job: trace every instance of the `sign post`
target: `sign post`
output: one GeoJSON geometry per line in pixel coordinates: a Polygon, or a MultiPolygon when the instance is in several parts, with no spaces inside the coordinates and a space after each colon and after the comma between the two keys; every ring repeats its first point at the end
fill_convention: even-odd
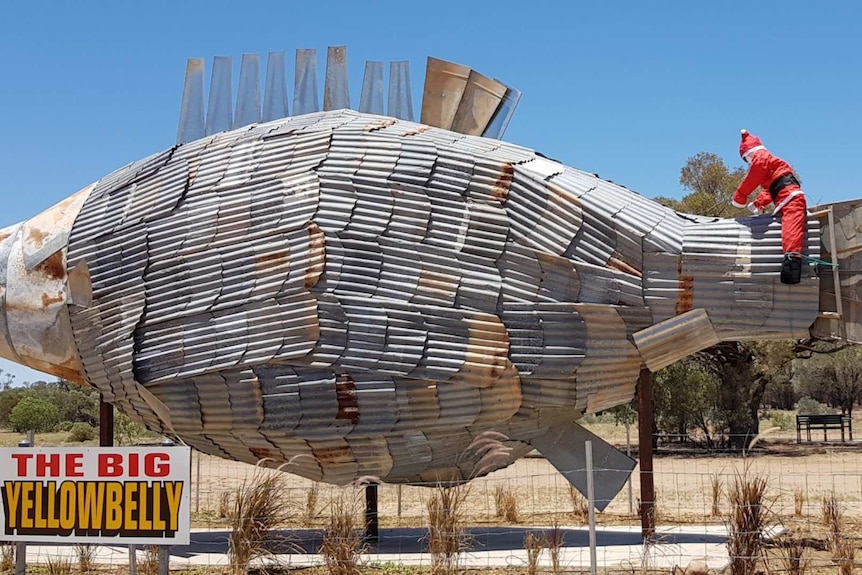
{"type": "Polygon", "coordinates": [[[190,448],[182,446],[148,447],[0,448],[0,540],[19,542],[56,544],[83,543],[106,545],[183,545],[189,543],[190,513],[190,448]]]}

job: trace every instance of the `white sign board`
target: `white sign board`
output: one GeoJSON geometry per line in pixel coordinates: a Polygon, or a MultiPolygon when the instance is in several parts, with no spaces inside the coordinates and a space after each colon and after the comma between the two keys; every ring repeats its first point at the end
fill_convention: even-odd
{"type": "Polygon", "coordinates": [[[0,540],[25,542],[178,545],[189,543],[190,513],[190,448],[178,446],[158,447],[0,448],[0,540]]]}

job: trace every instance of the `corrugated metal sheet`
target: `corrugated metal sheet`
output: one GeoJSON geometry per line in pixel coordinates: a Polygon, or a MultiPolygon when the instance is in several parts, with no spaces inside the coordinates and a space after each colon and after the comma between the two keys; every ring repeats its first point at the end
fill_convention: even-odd
{"type": "Polygon", "coordinates": [[[346,46],[328,47],[326,66],[323,107],[324,111],[345,108],[350,108],[349,83],[347,63],[347,51],[346,46]]]}
{"type": "Polygon", "coordinates": [[[482,135],[485,137],[498,139],[502,138],[513,116],[522,95],[520,91],[507,86],[502,100],[482,135]]]}
{"type": "Polygon", "coordinates": [[[296,56],[293,110],[294,115],[309,114],[320,110],[318,91],[317,64],[316,49],[297,49],[296,56]]]}
{"type": "Polygon", "coordinates": [[[223,131],[230,130],[233,124],[232,71],[232,59],[228,57],[216,56],[213,61],[213,70],[211,78],[206,120],[206,134],[211,135],[223,131]]]}
{"type": "Polygon", "coordinates": [[[464,92],[470,72],[469,67],[430,57],[427,60],[422,109],[420,123],[450,130],[464,92]]]}
{"type": "Polygon", "coordinates": [[[392,61],[390,65],[389,88],[387,111],[387,115],[403,120],[412,121],[414,117],[410,79],[410,70],[408,61],[392,61]]]}
{"type": "Polygon", "coordinates": [[[366,61],[360,98],[359,111],[363,113],[376,114],[380,115],[384,114],[384,94],[383,61],[366,61]]]}
{"type": "Polygon", "coordinates": [[[267,122],[285,117],[289,115],[288,102],[288,95],[286,71],[286,52],[269,52],[267,59],[267,70],[263,101],[262,121],[267,122]]]}
{"type": "Polygon", "coordinates": [[[457,132],[472,135],[482,135],[499,107],[507,89],[506,86],[471,69],[457,109],[454,116],[451,129],[457,132]]]}
{"type": "Polygon", "coordinates": [[[180,110],[176,144],[184,144],[205,137],[204,83],[204,59],[190,58],[187,62],[182,99],[180,110]]]}
{"type": "Polygon", "coordinates": [[[714,330],[708,314],[704,309],[695,309],[657,324],[638,332],[633,335],[634,342],[648,369],[655,372],[676,362],[696,352],[716,344],[720,341],[714,330]]]}

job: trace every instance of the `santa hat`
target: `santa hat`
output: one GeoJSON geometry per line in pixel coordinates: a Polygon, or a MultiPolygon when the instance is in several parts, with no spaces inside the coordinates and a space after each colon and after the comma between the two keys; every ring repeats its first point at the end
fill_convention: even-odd
{"type": "Polygon", "coordinates": [[[741,141],[739,149],[740,156],[744,158],[756,151],[765,149],[761,141],[758,137],[752,135],[745,129],[741,129],[741,141]]]}

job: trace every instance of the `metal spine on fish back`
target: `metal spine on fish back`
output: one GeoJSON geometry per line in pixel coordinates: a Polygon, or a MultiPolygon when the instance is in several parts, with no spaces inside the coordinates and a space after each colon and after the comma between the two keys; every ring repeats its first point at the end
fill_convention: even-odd
{"type": "MultiPolygon", "coordinates": [[[[188,61],[180,111],[177,144],[187,143],[216,132],[289,116],[286,77],[286,56],[284,52],[270,52],[267,59],[262,109],[260,102],[260,58],[256,53],[242,56],[235,112],[232,107],[231,57],[214,57],[211,76],[208,106],[204,105],[205,62],[195,57],[188,61]]],[[[519,91],[464,66],[428,57],[421,109],[421,123],[462,133],[501,139],[522,95],[519,91]]],[[[388,105],[384,111],[383,62],[367,61],[365,68],[358,111],[383,115],[409,121],[414,120],[409,61],[394,61],[390,64],[388,105]]],[[[292,116],[321,111],[318,83],[317,53],[315,49],[298,49],[296,53],[292,116]]],[[[346,46],[334,46],[327,49],[322,111],[350,108],[349,72],[346,46]]]]}

